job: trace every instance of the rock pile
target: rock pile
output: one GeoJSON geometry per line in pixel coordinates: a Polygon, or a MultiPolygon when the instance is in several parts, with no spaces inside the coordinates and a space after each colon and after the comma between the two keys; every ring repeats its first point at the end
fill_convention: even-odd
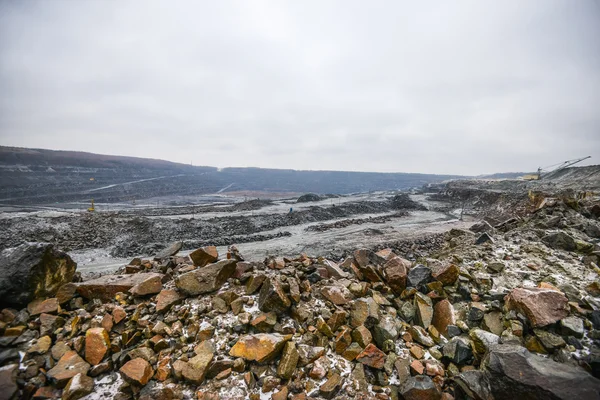
{"type": "Polygon", "coordinates": [[[52,294],[35,295],[25,309],[4,308],[0,315],[0,397],[31,399],[94,399],[100,396],[118,399],[303,399],[308,398],[438,400],[465,399],[600,399],[600,285],[598,281],[598,246],[586,232],[594,233],[598,224],[592,215],[559,202],[549,203],[527,218],[504,224],[481,223],[490,239],[475,245],[481,232],[449,231],[445,248],[430,258],[409,261],[387,248],[376,252],[363,248],[340,262],[303,255],[293,259],[269,258],[262,263],[220,259],[213,247],[198,249],[189,257],[169,256],[148,260],[134,260],[118,275],[108,275],[86,282],[66,282],[52,294]],[[558,232],[572,238],[576,246],[563,247],[569,240],[540,240],[558,232]]]}

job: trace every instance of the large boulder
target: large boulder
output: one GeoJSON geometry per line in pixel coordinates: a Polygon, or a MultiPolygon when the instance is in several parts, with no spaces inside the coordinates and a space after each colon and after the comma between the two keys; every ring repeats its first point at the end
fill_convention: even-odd
{"type": "Polygon", "coordinates": [[[99,299],[103,301],[109,301],[113,299],[118,292],[126,292],[135,287],[134,293],[141,295],[152,294],[151,292],[158,293],[163,286],[158,284],[164,275],[156,273],[138,273],[140,274],[118,275],[106,275],[99,278],[77,284],[77,292],[83,297],[90,299],[99,299]],[[148,290],[149,287],[153,290],[148,290]]]}
{"type": "Polygon", "coordinates": [[[533,327],[542,327],[556,322],[568,316],[568,310],[567,306],[568,300],[566,296],[561,292],[556,290],[541,288],[515,288],[505,298],[506,304],[508,308],[520,312],[526,316],[531,323],[533,327]]]}
{"type": "Polygon", "coordinates": [[[72,281],[76,268],[76,263],[65,253],[56,249],[49,243],[27,243],[20,246],[3,250],[0,254],[0,306],[3,308],[8,306],[22,308],[35,299],[53,297],[61,286],[72,281]]]}
{"type": "Polygon", "coordinates": [[[537,400],[584,399],[600,399],[600,381],[592,376],[582,369],[571,365],[558,363],[549,359],[531,353],[521,346],[510,344],[494,345],[482,362],[482,368],[488,375],[491,392],[496,400],[507,399],[537,400]]]}
{"type": "Polygon", "coordinates": [[[237,260],[223,260],[216,263],[183,274],[175,278],[175,282],[178,289],[182,292],[188,295],[193,296],[210,293],[219,289],[233,274],[236,268],[237,260]]]}

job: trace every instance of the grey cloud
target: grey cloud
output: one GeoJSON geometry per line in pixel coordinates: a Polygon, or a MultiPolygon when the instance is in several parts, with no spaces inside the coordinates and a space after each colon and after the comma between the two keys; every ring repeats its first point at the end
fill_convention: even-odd
{"type": "Polygon", "coordinates": [[[478,174],[501,171],[524,171],[580,156],[600,154],[600,5],[592,1],[547,0],[488,2],[462,0],[458,2],[268,1],[132,1],[8,0],[0,3],[0,143],[8,145],[77,150],[158,158],[216,166],[251,166],[285,168],[478,174]]]}

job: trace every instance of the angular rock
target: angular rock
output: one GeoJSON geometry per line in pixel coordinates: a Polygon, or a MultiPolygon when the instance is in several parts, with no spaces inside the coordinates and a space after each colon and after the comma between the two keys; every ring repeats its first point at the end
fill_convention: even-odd
{"type": "Polygon", "coordinates": [[[335,372],[325,383],[320,386],[319,391],[320,395],[324,398],[329,399],[333,398],[340,388],[342,383],[342,379],[340,375],[335,372]]]}
{"type": "Polygon", "coordinates": [[[400,257],[396,256],[386,262],[383,269],[386,281],[390,287],[395,293],[399,294],[406,288],[407,284],[407,279],[408,271],[411,266],[411,262],[400,257]]]}
{"type": "Polygon", "coordinates": [[[182,296],[178,292],[174,290],[167,289],[163,289],[157,296],[156,307],[156,312],[162,313],[168,311],[172,306],[177,304],[183,300],[182,296]]]}
{"type": "Polygon", "coordinates": [[[363,348],[365,347],[372,342],[372,335],[370,331],[364,326],[361,325],[355,329],[354,330],[351,335],[352,335],[352,339],[356,342],[363,348]]]}
{"type": "Polygon", "coordinates": [[[503,344],[494,346],[482,362],[482,368],[488,374],[491,391],[496,399],[509,398],[518,399],[600,399],[600,380],[593,377],[582,369],[568,364],[563,364],[535,355],[518,345],[503,344]]]}
{"type": "Polygon", "coordinates": [[[96,365],[100,363],[108,351],[110,344],[110,340],[107,331],[103,328],[91,328],[86,331],[85,340],[85,360],[92,365],[96,365]]]}
{"type": "Polygon", "coordinates": [[[178,241],[173,243],[169,246],[156,254],[154,258],[156,260],[161,260],[169,257],[174,256],[180,251],[183,246],[183,242],[182,241],[178,241]]]}
{"type": "Polygon", "coordinates": [[[180,291],[190,296],[195,296],[210,293],[217,290],[232,276],[235,271],[237,261],[233,260],[223,260],[199,269],[182,274],[175,278],[175,284],[180,291]]]}
{"type": "Polygon", "coordinates": [[[551,289],[531,288],[518,288],[513,290],[505,297],[506,305],[509,310],[515,310],[525,315],[531,323],[533,327],[542,327],[556,322],[568,316],[568,311],[567,306],[568,300],[563,293],[551,289]]]}
{"type": "Polygon", "coordinates": [[[381,318],[379,323],[373,327],[373,337],[376,343],[379,348],[384,348],[384,343],[388,340],[394,341],[399,337],[399,332],[396,326],[395,319],[388,315],[386,315],[381,318]]]}
{"type": "MultiPolygon", "coordinates": [[[[130,293],[135,296],[138,297],[159,293],[162,289],[162,276],[157,274],[155,275],[153,275],[142,281],[138,283],[129,290],[130,293]]],[[[151,275],[149,274],[141,274],[144,275],[151,275]]]]}
{"type": "Polygon", "coordinates": [[[459,269],[456,265],[452,264],[448,264],[440,267],[435,270],[432,274],[433,279],[440,282],[445,286],[453,285],[458,278],[459,274],[459,269]]]}
{"type": "Polygon", "coordinates": [[[540,329],[534,329],[534,333],[540,342],[548,351],[552,351],[559,348],[566,346],[566,343],[562,337],[553,333],[540,329]]]}
{"type": "Polygon", "coordinates": [[[376,369],[383,369],[385,363],[386,355],[379,349],[375,345],[371,343],[357,356],[356,360],[361,363],[376,369]]]}
{"type": "Polygon", "coordinates": [[[19,364],[11,364],[1,367],[0,368],[0,392],[3,399],[14,399],[19,389],[17,385],[16,379],[19,369],[19,364]]]}
{"type": "Polygon", "coordinates": [[[91,366],[86,362],[74,351],[69,350],[65,353],[54,367],[47,372],[48,377],[56,381],[58,387],[62,387],[73,377],[79,373],[86,375],[91,366]]]}
{"type": "Polygon", "coordinates": [[[408,272],[408,286],[418,288],[428,283],[432,280],[432,272],[430,268],[421,264],[419,264],[414,267],[408,272]]]}
{"type": "Polygon", "coordinates": [[[125,293],[138,284],[156,276],[162,279],[162,274],[152,273],[138,273],[140,274],[118,275],[105,275],[99,278],[77,284],[77,292],[83,297],[90,299],[99,299],[104,302],[109,301],[114,299],[117,293],[121,292],[125,293]]]}
{"type": "Polygon", "coordinates": [[[56,297],[61,305],[68,302],[76,295],[77,291],[77,284],[70,282],[60,286],[56,293],[56,297]]]}
{"type": "Polygon", "coordinates": [[[195,266],[202,267],[215,262],[218,260],[218,252],[216,246],[205,246],[207,247],[200,248],[189,254],[189,255],[193,262],[195,266]]]}
{"type": "Polygon", "coordinates": [[[261,274],[257,275],[252,275],[248,280],[246,284],[246,294],[250,295],[251,294],[255,293],[261,286],[266,279],[267,278],[264,274],[261,274]]]}
{"type": "Polygon", "coordinates": [[[449,342],[444,345],[442,349],[444,358],[458,365],[462,365],[467,363],[473,358],[473,353],[470,345],[463,339],[459,337],[453,337],[449,342]]]}
{"type": "Polygon", "coordinates": [[[79,373],[72,378],[71,378],[65,387],[63,391],[62,400],[77,400],[93,392],[94,386],[94,380],[86,375],[79,373]]]}
{"type": "Polygon", "coordinates": [[[28,354],[43,354],[47,353],[50,348],[52,343],[52,339],[48,336],[43,336],[38,339],[36,343],[31,346],[27,351],[28,354]]]}
{"type": "Polygon", "coordinates": [[[494,398],[492,395],[487,376],[485,372],[478,370],[472,370],[463,372],[455,377],[454,380],[462,390],[470,399],[481,400],[493,400],[494,398]]]}
{"type": "Polygon", "coordinates": [[[347,288],[338,286],[327,286],[322,288],[321,293],[323,296],[333,303],[337,305],[343,305],[348,303],[352,300],[353,296],[347,288]]]}
{"type": "Polygon", "coordinates": [[[200,385],[204,380],[214,356],[215,351],[214,347],[210,341],[204,341],[194,349],[196,356],[192,357],[184,366],[182,370],[182,374],[185,379],[193,384],[200,385]]]}
{"type": "Polygon", "coordinates": [[[119,371],[125,380],[131,384],[138,385],[142,386],[147,384],[150,379],[152,378],[153,372],[151,365],[145,360],[141,358],[137,358],[129,361],[120,368],[119,371]]]}
{"type": "Polygon", "coordinates": [[[230,350],[229,355],[233,357],[240,357],[249,361],[266,362],[276,357],[282,349],[287,341],[291,339],[292,335],[270,334],[255,334],[242,336],[230,350]]]}
{"type": "Polygon", "coordinates": [[[299,354],[295,344],[289,340],[285,345],[283,350],[282,355],[277,368],[277,374],[280,378],[285,379],[290,379],[292,376],[295,370],[299,360],[299,354]]]}
{"type": "Polygon", "coordinates": [[[479,245],[490,242],[490,243],[494,243],[494,240],[489,233],[485,232],[479,236],[475,241],[474,243],[475,245],[479,245]]]}
{"type": "Polygon", "coordinates": [[[48,243],[27,243],[20,246],[3,250],[0,255],[0,304],[3,308],[7,306],[22,308],[35,299],[53,297],[61,286],[72,281],[76,268],[76,263],[65,253],[55,249],[53,245],[48,243]]]}
{"type": "Polygon", "coordinates": [[[409,377],[403,384],[399,392],[404,400],[440,400],[442,396],[441,392],[429,376],[423,375],[417,375],[419,376],[409,377]]]}
{"type": "Polygon", "coordinates": [[[482,355],[486,353],[490,348],[492,346],[498,343],[500,339],[499,336],[481,329],[475,328],[470,331],[469,335],[473,342],[473,347],[476,352],[482,355]]]}
{"type": "Polygon", "coordinates": [[[575,239],[563,231],[552,233],[545,236],[541,239],[543,243],[554,249],[559,249],[569,251],[573,251],[577,250],[577,245],[575,239]]]}
{"type": "Polygon", "coordinates": [[[27,305],[27,310],[31,316],[35,316],[44,313],[52,314],[58,312],[59,306],[58,299],[54,298],[50,298],[43,300],[39,299],[32,302],[27,305]]]}
{"type": "Polygon", "coordinates": [[[416,322],[420,324],[423,328],[427,329],[431,324],[433,319],[433,315],[434,311],[432,305],[432,301],[430,297],[426,296],[419,292],[416,292],[414,299],[416,311],[415,317],[417,317],[416,322]]]}
{"type": "Polygon", "coordinates": [[[291,305],[291,300],[286,294],[278,278],[270,278],[263,283],[261,288],[258,301],[259,309],[265,312],[274,312],[279,315],[285,313],[291,305]]]}
{"type": "Polygon", "coordinates": [[[448,336],[448,325],[455,325],[456,322],[454,314],[454,308],[450,302],[446,298],[437,303],[434,307],[433,312],[433,318],[432,323],[439,332],[444,336],[448,336]]]}
{"type": "Polygon", "coordinates": [[[584,335],[584,325],[582,319],[574,316],[570,316],[565,318],[561,320],[560,325],[561,329],[561,333],[566,336],[573,336],[577,338],[582,338],[584,335]]]}

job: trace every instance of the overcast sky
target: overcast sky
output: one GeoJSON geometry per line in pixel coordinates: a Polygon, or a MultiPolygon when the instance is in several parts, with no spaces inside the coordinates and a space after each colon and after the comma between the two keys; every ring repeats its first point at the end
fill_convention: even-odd
{"type": "Polygon", "coordinates": [[[528,171],[576,157],[592,155],[592,163],[600,164],[600,0],[424,1],[222,1],[0,0],[0,144],[148,157],[201,165],[398,172],[474,174],[504,171],[528,171]]]}

